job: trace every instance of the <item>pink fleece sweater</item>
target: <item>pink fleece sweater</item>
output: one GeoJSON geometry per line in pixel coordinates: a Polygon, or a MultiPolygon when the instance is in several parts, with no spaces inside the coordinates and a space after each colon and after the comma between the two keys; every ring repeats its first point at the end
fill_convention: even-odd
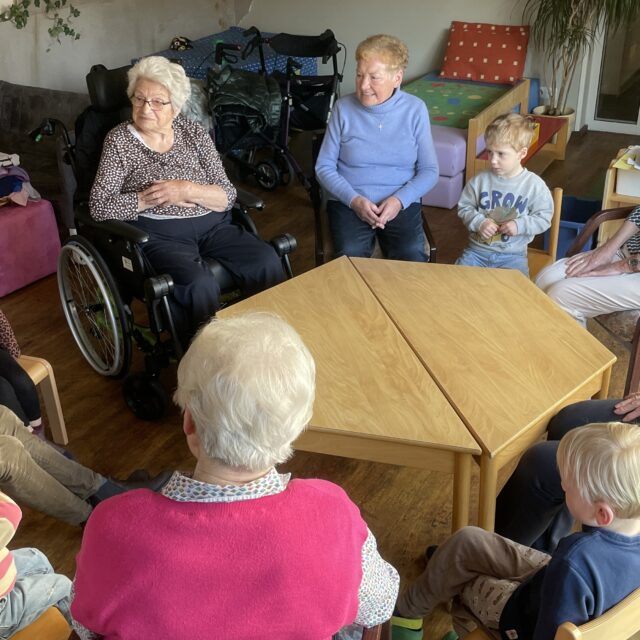
{"type": "Polygon", "coordinates": [[[111,640],[173,640],[246,640],[272,637],[281,640],[325,640],[343,626],[355,620],[358,604],[358,591],[362,577],[361,554],[368,530],[356,507],[339,487],[323,480],[292,480],[283,492],[258,499],[227,503],[177,502],[147,490],[131,491],[99,504],[87,523],[77,564],[72,615],[84,627],[111,640]]]}

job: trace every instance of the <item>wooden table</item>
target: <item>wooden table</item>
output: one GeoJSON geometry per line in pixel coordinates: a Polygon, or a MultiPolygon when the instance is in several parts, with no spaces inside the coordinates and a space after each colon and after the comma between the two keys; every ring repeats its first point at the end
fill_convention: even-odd
{"type": "Polygon", "coordinates": [[[295,443],[296,449],[399,465],[439,470],[454,474],[454,487],[452,528],[456,529],[468,523],[471,459],[481,451],[474,439],[406,341],[347,258],[340,258],[223,310],[217,315],[225,317],[248,311],[265,310],[275,312],[296,328],[314,356],[317,367],[317,389],[313,416],[309,427],[295,443]]]}
{"type": "Polygon", "coordinates": [[[351,259],[354,265],[482,448],[479,509],[479,525],[491,531],[494,526],[498,471],[542,436],[551,417],[566,404],[593,397],[606,397],[614,355],[517,271],[365,259],[351,259]]]}

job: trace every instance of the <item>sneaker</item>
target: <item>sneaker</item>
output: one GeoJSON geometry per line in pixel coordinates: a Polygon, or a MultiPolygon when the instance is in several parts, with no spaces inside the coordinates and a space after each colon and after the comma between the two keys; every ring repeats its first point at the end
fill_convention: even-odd
{"type": "Polygon", "coordinates": [[[423,620],[406,618],[394,615],[391,619],[392,640],[422,640],[423,636],[423,620]]]}

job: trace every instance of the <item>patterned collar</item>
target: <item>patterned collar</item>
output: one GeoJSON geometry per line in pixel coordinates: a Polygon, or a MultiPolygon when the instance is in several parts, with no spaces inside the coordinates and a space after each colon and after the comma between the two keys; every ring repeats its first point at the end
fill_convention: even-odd
{"type": "Polygon", "coordinates": [[[279,474],[274,467],[267,474],[251,482],[241,485],[229,485],[221,486],[201,482],[176,471],[172,475],[167,484],[162,489],[161,494],[170,499],[181,502],[231,502],[255,499],[280,493],[285,490],[292,474],[279,474]]]}

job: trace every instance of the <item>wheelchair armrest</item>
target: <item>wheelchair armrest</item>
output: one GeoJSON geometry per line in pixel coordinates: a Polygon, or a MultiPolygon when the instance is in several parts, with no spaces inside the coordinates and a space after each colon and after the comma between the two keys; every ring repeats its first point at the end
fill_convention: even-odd
{"type": "Polygon", "coordinates": [[[77,220],[82,224],[90,227],[110,234],[119,236],[136,244],[143,244],[147,242],[149,238],[148,233],[122,221],[118,220],[95,221],[90,214],[88,206],[85,202],[77,207],[75,215],[77,220]]]}
{"type": "Polygon", "coordinates": [[[238,204],[242,207],[249,209],[255,209],[260,210],[264,209],[265,205],[264,201],[262,199],[251,193],[238,188],[237,189],[237,196],[236,200],[238,204]]]}

